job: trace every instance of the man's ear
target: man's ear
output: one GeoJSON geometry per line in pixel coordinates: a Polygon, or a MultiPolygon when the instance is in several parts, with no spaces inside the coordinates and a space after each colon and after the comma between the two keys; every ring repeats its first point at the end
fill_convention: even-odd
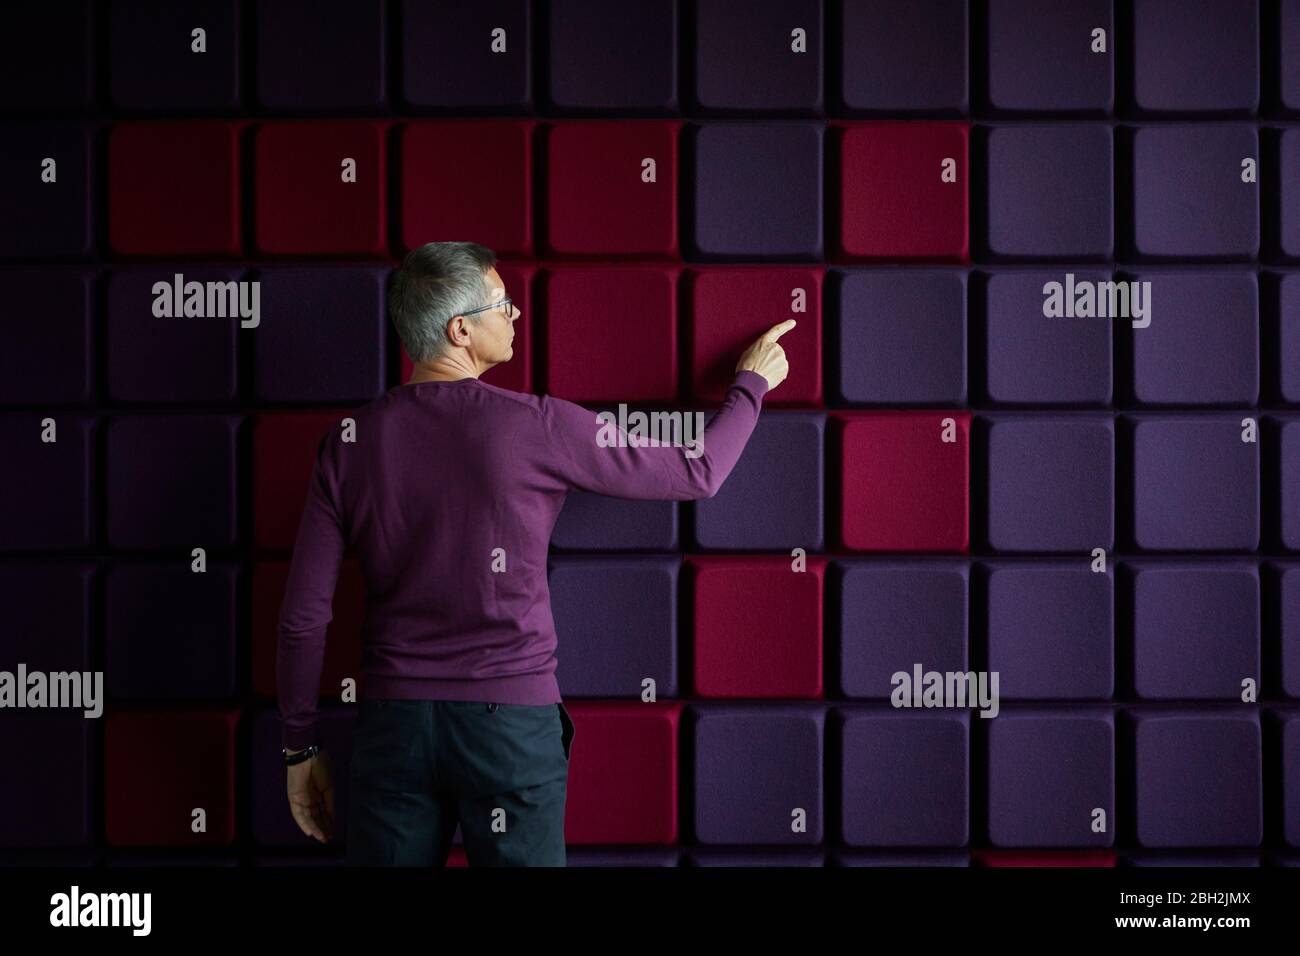
{"type": "Polygon", "coordinates": [[[465,326],[467,319],[463,316],[454,316],[448,324],[447,333],[448,340],[454,345],[460,345],[459,337],[467,333],[465,326]]]}

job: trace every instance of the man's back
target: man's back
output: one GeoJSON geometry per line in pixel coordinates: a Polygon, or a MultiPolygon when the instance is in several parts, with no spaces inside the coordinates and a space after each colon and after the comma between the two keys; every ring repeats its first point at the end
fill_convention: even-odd
{"type": "Polygon", "coordinates": [[[539,705],[561,701],[555,674],[556,637],[546,580],[549,539],[569,488],[628,498],[682,500],[711,496],[734,466],[754,426],[768,383],[761,374],[743,370],[703,435],[699,453],[679,447],[640,447],[600,442],[603,426],[595,413],[565,400],[508,391],[472,378],[407,384],[356,410],[322,438],[307,495],[281,612],[277,672],[286,747],[297,748],[312,740],[324,637],[343,549],[352,548],[359,559],[367,591],[361,683],[370,697],[495,701],[539,705]]]}

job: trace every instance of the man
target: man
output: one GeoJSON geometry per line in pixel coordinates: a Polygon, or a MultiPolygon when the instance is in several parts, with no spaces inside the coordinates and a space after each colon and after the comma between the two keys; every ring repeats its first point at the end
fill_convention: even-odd
{"type": "Polygon", "coordinates": [[[734,383],[696,448],[599,441],[602,425],[595,413],[561,399],[517,393],[481,382],[482,373],[512,357],[513,322],[519,318],[488,249],[473,242],[430,243],[409,253],[390,285],[389,312],[416,370],[407,383],[349,414],[318,446],[280,613],[277,676],[291,811],[303,832],[325,843],[333,832],[334,805],[330,766],[315,737],[318,689],[337,573],[347,546],[359,557],[367,594],[357,719],[353,739],[347,861],[355,865],[443,866],[458,822],[470,865],[565,865],[564,810],[573,727],[554,678],[556,641],[546,578],[549,537],[570,488],[635,499],[686,500],[712,497],[730,473],[756,423],[764,393],[784,381],[789,367],[778,338],[796,324],[791,319],[774,326],[741,355],[734,383]]]}

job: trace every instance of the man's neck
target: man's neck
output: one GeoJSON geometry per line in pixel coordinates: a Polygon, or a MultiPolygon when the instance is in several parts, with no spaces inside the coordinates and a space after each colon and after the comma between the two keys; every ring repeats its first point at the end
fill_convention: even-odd
{"type": "Polygon", "coordinates": [[[480,373],[470,368],[451,362],[435,362],[427,365],[419,364],[415,365],[413,373],[408,380],[408,384],[430,381],[454,381],[469,378],[478,378],[480,373]]]}

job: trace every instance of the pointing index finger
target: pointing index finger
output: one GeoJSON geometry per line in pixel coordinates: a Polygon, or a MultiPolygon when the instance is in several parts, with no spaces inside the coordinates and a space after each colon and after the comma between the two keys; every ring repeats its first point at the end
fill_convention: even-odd
{"type": "Polygon", "coordinates": [[[767,342],[774,342],[796,325],[796,320],[792,319],[788,319],[771,327],[763,336],[763,340],[767,342]]]}

